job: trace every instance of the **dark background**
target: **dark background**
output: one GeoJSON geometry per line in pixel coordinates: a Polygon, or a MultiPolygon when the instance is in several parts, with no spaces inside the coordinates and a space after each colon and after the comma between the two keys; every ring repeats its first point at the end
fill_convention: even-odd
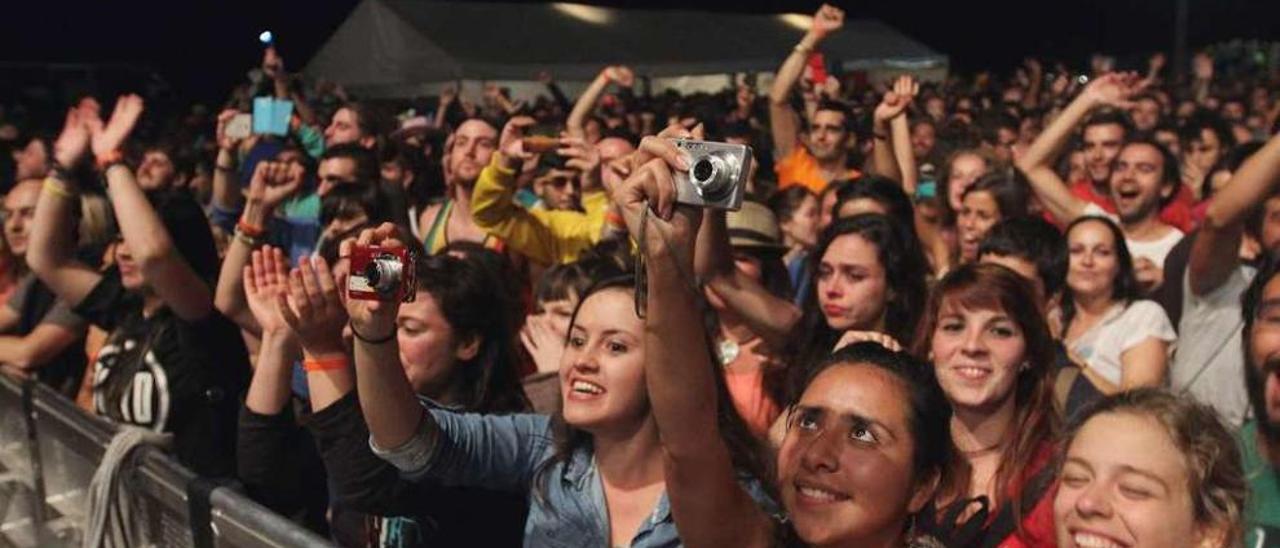
{"type": "MultiPolygon", "coordinates": [[[[21,79],[48,77],[50,63],[109,64],[126,73],[156,73],[181,96],[216,104],[262,55],[256,36],[263,29],[273,30],[290,70],[299,70],[358,3],[353,0],[313,0],[308,2],[175,0],[167,2],[7,2],[0,26],[0,73],[7,82],[0,82],[0,102],[19,92],[21,79]]],[[[922,2],[885,0],[838,3],[853,17],[878,18],[952,58],[952,67],[961,71],[988,69],[1007,72],[1028,54],[1064,60],[1081,68],[1091,52],[1102,51],[1118,55],[1122,67],[1142,65],[1146,53],[1157,48],[1173,52],[1175,2],[1171,0],[1095,0],[1073,1],[922,2]]],[[[1280,1],[1190,0],[1189,43],[1193,48],[1235,37],[1280,40],[1280,1]]],[[[598,5],[769,13],[814,11],[819,1],[790,2],[687,0],[587,0],[598,5]]]]}

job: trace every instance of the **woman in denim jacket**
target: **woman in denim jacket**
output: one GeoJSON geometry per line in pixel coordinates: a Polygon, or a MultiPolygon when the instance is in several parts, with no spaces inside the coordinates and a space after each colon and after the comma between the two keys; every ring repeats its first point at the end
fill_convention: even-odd
{"type": "MultiPolygon", "coordinates": [[[[663,451],[645,388],[646,322],[637,315],[633,277],[628,276],[599,281],[583,295],[574,314],[560,368],[563,412],[555,417],[528,414],[486,415],[423,407],[415,398],[400,366],[394,334],[397,303],[347,300],[354,335],[358,390],[371,435],[370,443],[376,453],[399,468],[408,479],[430,479],[448,484],[531,494],[524,542],[525,546],[682,546],[667,498],[663,451]]],[[[724,396],[720,415],[733,424],[730,446],[741,448],[740,468],[760,470],[758,454],[750,449],[750,436],[724,396]]],[[[398,246],[393,225],[384,225],[344,244],[343,256],[355,245],[398,246]]],[[[748,491],[763,499],[758,486],[748,485],[748,491]]]]}

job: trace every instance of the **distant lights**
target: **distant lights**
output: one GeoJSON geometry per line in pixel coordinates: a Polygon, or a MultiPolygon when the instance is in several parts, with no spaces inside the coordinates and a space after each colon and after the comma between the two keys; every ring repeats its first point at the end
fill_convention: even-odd
{"type": "Polygon", "coordinates": [[[612,13],[607,9],[593,6],[571,3],[558,2],[551,4],[554,9],[564,14],[579,20],[593,24],[602,25],[610,23],[613,19],[612,13]]]}
{"type": "Polygon", "coordinates": [[[268,30],[269,31],[264,31],[259,34],[258,38],[261,43],[265,45],[270,45],[273,41],[273,36],[272,32],[268,30]]]}
{"type": "Polygon", "coordinates": [[[778,20],[790,26],[802,31],[807,31],[811,28],[813,21],[813,17],[809,15],[798,14],[792,13],[782,14],[776,16],[778,20]]]}

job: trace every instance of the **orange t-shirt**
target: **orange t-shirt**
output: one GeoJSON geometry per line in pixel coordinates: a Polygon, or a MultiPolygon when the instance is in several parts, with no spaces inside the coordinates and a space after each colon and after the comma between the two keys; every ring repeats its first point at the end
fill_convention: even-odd
{"type": "MultiPolygon", "coordinates": [[[[777,176],[779,190],[796,185],[803,185],[816,194],[820,194],[826,187],[829,182],[823,177],[822,172],[817,160],[802,146],[795,146],[790,154],[778,161],[775,165],[775,172],[777,176]]],[[[848,169],[844,174],[844,179],[854,179],[862,175],[857,169],[848,169]]]]}
{"type": "Polygon", "coordinates": [[[764,385],[766,368],[771,366],[771,360],[760,352],[761,339],[757,338],[740,346],[735,358],[724,370],[726,385],[735,408],[746,424],[753,435],[766,440],[770,428],[781,413],[781,407],[769,394],[764,385]]]}

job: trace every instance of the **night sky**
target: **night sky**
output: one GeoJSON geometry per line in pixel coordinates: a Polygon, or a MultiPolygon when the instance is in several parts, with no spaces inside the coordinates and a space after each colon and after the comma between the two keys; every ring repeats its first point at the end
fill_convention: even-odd
{"type": "MultiPolygon", "coordinates": [[[[6,2],[7,13],[0,24],[0,74],[8,75],[0,92],[14,93],[16,81],[41,72],[44,63],[107,63],[157,72],[183,96],[214,103],[257,62],[261,51],[255,37],[263,29],[272,29],[291,69],[299,69],[358,3],[352,0],[315,0],[308,2],[268,2],[177,0],[169,2],[6,2]]],[[[878,18],[952,58],[954,67],[964,70],[984,68],[1006,71],[1030,53],[1081,64],[1090,52],[1101,50],[1118,54],[1122,65],[1137,66],[1145,59],[1136,54],[1158,48],[1173,49],[1174,0],[1121,0],[952,2],[861,1],[842,4],[852,17],[878,18]]],[[[1191,0],[1191,47],[1233,37],[1280,39],[1280,1],[1191,0]]],[[[812,12],[819,2],[627,0],[589,0],[600,5],[760,12],[812,12]]]]}

